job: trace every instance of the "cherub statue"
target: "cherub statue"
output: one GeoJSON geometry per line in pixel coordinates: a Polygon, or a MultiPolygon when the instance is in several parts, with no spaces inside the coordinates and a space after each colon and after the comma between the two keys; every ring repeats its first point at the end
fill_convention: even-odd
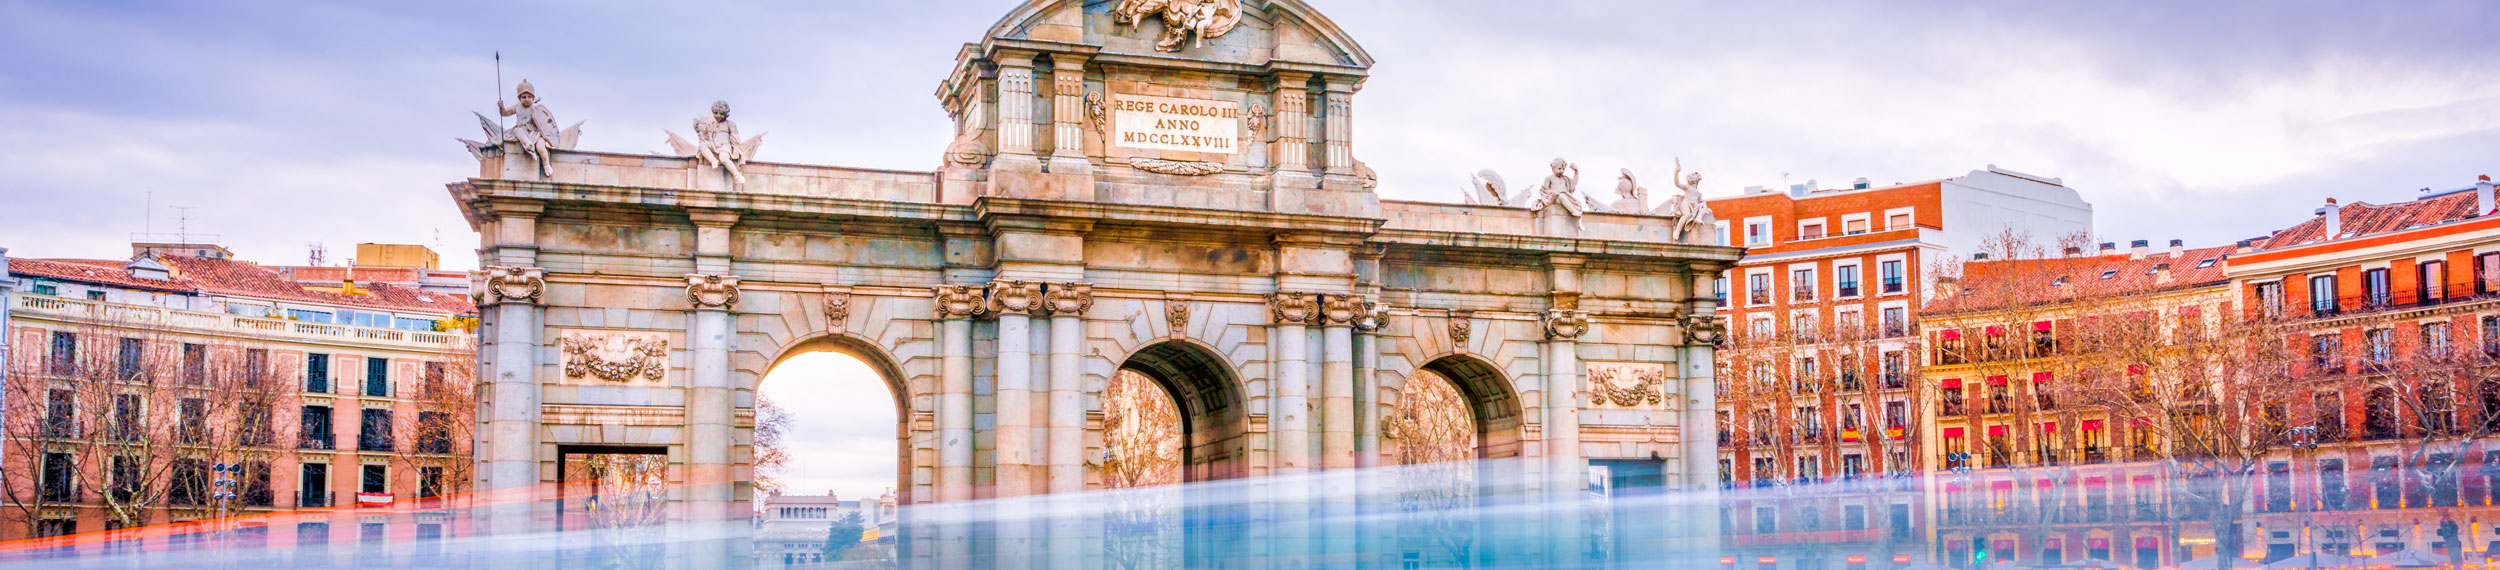
{"type": "Polygon", "coordinates": [[[1675,163],[1675,174],[1679,179],[1673,182],[1682,191],[1681,195],[1661,205],[1654,214],[1671,217],[1680,241],[1690,241],[1687,236],[1692,235],[1696,227],[1701,227],[1704,232],[1715,226],[1716,221],[1699,189],[1703,176],[1697,171],[1688,174],[1682,172],[1679,157],[1675,163]]]}
{"type": "Polygon", "coordinates": [[[670,131],[668,143],[680,154],[695,157],[706,167],[721,168],[729,173],[736,186],[743,187],[746,182],[742,168],[760,145],[763,134],[740,141],[736,124],[729,119],[730,107],[725,101],[717,101],[711,105],[711,114],[694,119],[693,127],[697,140],[696,144],[689,144],[670,131]]]}
{"type": "Polygon", "coordinates": [[[581,123],[560,129],[547,106],[541,104],[531,83],[523,79],[516,88],[518,107],[507,107],[498,100],[498,115],[515,117],[516,123],[507,128],[500,125],[499,121],[478,115],[482,128],[487,134],[488,142],[459,139],[476,155],[482,158],[492,149],[506,143],[516,143],[522,152],[536,158],[541,177],[552,177],[551,150],[572,148],[579,135],[581,123]]]}
{"type": "Polygon", "coordinates": [[[1498,173],[1488,169],[1477,172],[1471,178],[1469,188],[1462,194],[1467,203],[1473,205],[1498,206],[1509,206],[1507,185],[1498,173]]]}
{"type": "Polygon", "coordinates": [[[1556,158],[1550,164],[1552,173],[1541,181],[1535,190],[1535,198],[1528,205],[1529,210],[1540,210],[1549,205],[1560,204],[1567,212],[1576,217],[1584,215],[1587,210],[1585,200],[1578,192],[1576,183],[1579,177],[1579,172],[1576,166],[1561,158],[1556,158]]]}
{"type": "Polygon", "coordinates": [[[1634,173],[1628,169],[1621,169],[1616,190],[1619,198],[1605,209],[1609,212],[1629,214],[1644,214],[1648,212],[1647,198],[1648,192],[1645,188],[1639,186],[1634,173]]]}

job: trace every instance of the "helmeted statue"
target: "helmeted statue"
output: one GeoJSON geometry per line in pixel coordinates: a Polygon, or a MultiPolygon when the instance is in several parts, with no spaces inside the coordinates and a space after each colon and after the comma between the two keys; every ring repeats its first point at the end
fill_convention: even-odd
{"type": "Polygon", "coordinates": [[[515,123],[509,127],[504,127],[497,121],[478,114],[482,129],[487,133],[490,143],[460,139],[475,154],[481,156],[506,143],[514,144],[524,153],[536,159],[539,172],[542,177],[552,177],[551,151],[557,149],[571,149],[579,135],[581,123],[559,129],[550,109],[540,102],[533,85],[525,79],[516,86],[517,107],[508,107],[498,100],[498,116],[515,117],[515,123]]]}
{"type": "Polygon", "coordinates": [[[1639,185],[1633,172],[1628,169],[1621,169],[1616,190],[1619,198],[1606,208],[1606,212],[1638,215],[1648,213],[1647,197],[1648,191],[1639,185]]]}

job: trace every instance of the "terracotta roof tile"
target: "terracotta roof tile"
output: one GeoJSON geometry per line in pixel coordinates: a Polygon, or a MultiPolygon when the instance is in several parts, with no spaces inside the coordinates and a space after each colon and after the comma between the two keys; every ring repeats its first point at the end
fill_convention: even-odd
{"type": "Polygon", "coordinates": [[[2475,195],[2469,191],[2392,204],[2381,205],[2358,202],[2342,205],[2339,210],[2341,236],[2324,236],[2324,215],[2318,215],[2253,243],[2257,249],[2272,249],[2322,241],[2330,238],[2375,234],[2465,219],[2473,216],[2475,195]]]}
{"type": "Polygon", "coordinates": [[[380,283],[358,285],[367,295],[350,295],[307,288],[275,270],[251,262],[182,256],[161,256],[156,258],[172,270],[170,280],[139,279],[124,268],[130,262],[112,260],[8,258],[9,273],[101,285],[165,292],[227,295],[317,303],[352,307],[459,315],[474,312],[474,307],[465,295],[434,293],[380,283]]]}
{"type": "Polygon", "coordinates": [[[8,258],[7,271],[13,274],[100,285],[166,292],[197,292],[197,288],[189,280],[177,276],[170,280],[140,279],[121,267],[125,262],[105,262],[100,260],[8,258]]]}
{"type": "Polygon", "coordinates": [[[2127,255],[2105,255],[2011,260],[1975,261],[1964,265],[1960,284],[1970,293],[1932,300],[1925,310],[1938,313],[1989,309],[2015,302],[2031,303],[2069,299],[2090,295],[2131,295],[2222,283],[2233,245],[2184,250],[2174,259],[2166,250],[2134,260],[2127,255]],[[2171,277],[2166,282],[2160,279],[2158,268],[2167,263],[2171,277]]]}

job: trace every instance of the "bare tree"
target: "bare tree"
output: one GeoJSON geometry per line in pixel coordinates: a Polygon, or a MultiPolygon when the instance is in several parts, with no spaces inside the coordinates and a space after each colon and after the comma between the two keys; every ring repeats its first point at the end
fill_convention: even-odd
{"type": "Polygon", "coordinates": [[[1396,445],[1395,461],[1404,466],[1399,470],[1400,506],[1407,514],[1401,525],[1407,527],[1400,537],[1421,537],[1442,551],[1448,559],[1434,564],[1470,565],[1473,561],[1476,534],[1472,509],[1478,491],[1476,477],[1477,434],[1469,404],[1450,381],[1436,373],[1423,370],[1404,383],[1396,413],[1383,421],[1383,436],[1396,445]]]}
{"type": "Polygon", "coordinates": [[[786,487],[778,477],[787,467],[790,459],[785,438],[790,428],[792,419],[784,408],[759,392],[756,399],[753,439],[753,484],[756,491],[769,494],[778,494],[786,487]]]}
{"type": "MultiPolygon", "coordinates": [[[[1174,399],[1152,379],[1134,371],[1121,370],[1112,377],[1102,395],[1104,445],[1107,451],[1100,467],[1106,489],[1135,489],[1172,485],[1181,482],[1181,439],[1179,411],[1174,399]]],[[[1106,521],[1105,557],[1124,569],[1167,567],[1177,564],[1178,498],[1169,492],[1128,491],[1110,494],[1114,504],[1106,521]]]]}

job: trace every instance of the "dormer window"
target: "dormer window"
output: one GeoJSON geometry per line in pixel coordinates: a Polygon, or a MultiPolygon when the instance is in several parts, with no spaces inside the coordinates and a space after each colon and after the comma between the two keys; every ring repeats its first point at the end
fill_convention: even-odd
{"type": "Polygon", "coordinates": [[[2112,279],[2118,274],[2118,270],[2114,269],[2110,269],[2101,274],[2101,279],[2112,279]]]}
{"type": "Polygon", "coordinates": [[[2220,258],[2207,258],[2199,262],[2196,267],[2200,269],[2209,268],[2216,264],[2220,258]]]}

